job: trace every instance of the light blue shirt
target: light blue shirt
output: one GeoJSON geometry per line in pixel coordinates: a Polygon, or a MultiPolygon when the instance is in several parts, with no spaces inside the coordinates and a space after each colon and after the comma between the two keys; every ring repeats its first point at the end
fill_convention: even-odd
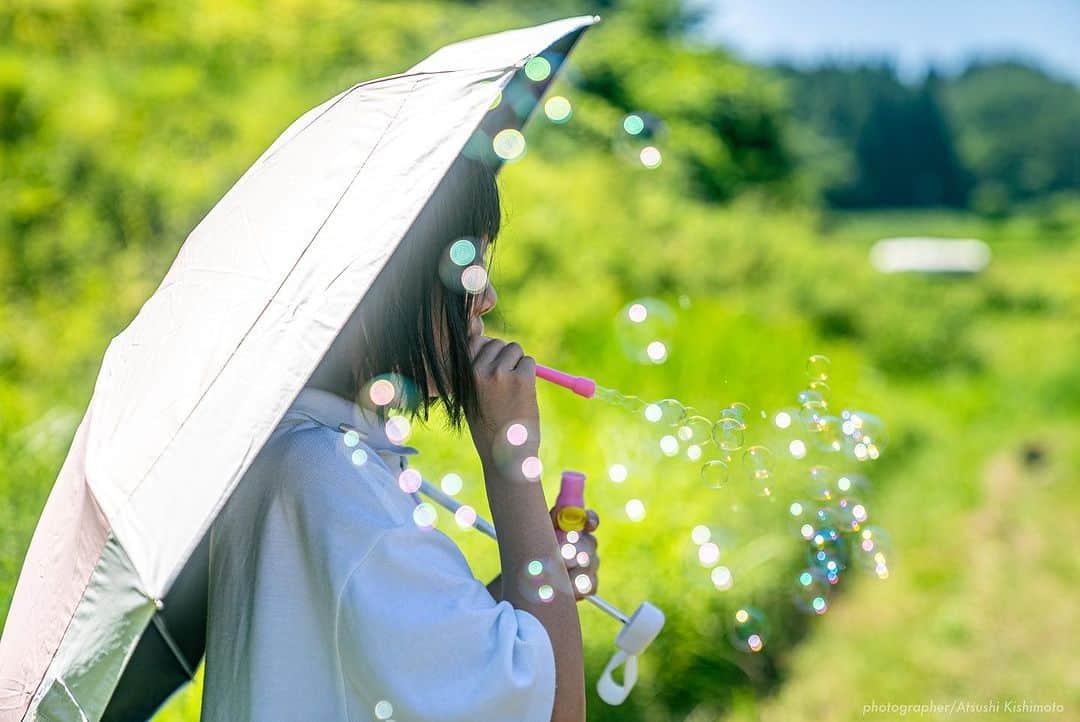
{"type": "Polygon", "coordinates": [[[210,539],[210,587],[202,722],[369,720],[464,722],[549,722],[554,702],[556,665],[549,635],[535,616],[492,598],[455,543],[439,529],[418,526],[412,517],[419,498],[399,489],[398,476],[416,449],[391,443],[375,415],[334,394],[310,387],[302,390],[214,522],[210,539]],[[346,439],[338,425],[352,426],[360,436],[346,439]]]}

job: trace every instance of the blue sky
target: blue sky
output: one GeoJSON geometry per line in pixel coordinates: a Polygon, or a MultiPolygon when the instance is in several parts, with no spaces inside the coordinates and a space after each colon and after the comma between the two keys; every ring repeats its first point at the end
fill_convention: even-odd
{"type": "Polygon", "coordinates": [[[960,69],[970,57],[1022,56],[1034,60],[1055,75],[1080,82],[1080,0],[698,0],[694,4],[706,7],[712,14],[704,29],[705,35],[734,49],[740,56],[755,61],[787,60],[810,63],[828,58],[843,60],[889,57],[895,61],[904,78],[920,78],[930,63],[947,71],[960,69]]]}

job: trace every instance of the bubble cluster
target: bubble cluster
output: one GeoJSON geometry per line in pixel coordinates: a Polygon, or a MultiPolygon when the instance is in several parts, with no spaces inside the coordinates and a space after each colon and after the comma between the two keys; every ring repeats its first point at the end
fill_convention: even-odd
{"type": "MultiPolygon", "coordinates": [[[[830,359],[818,353],[806,360],[806,384],[794,394],[794,404],[771,411],[733,402],[712,419],[675,398],[649,402],[611,389],[597,388],[597,398],[632,413],[653,440],[659,458],[697,460],[702,485],[724,497],[724,490],[736,486],[777,503],[776,511],[786,518],[789,533],[803,545],[805,568],[795,574],[791,595],[798,610],[818,616],[830,609],[830,595],[844,574],[857,568],[884,580],[888,577],[891,549],[886,532],[871,525],[870,481],[847,467],[878,458],[885,442],[884,425],[871,413],[846,409],[831,411],[830,359]]],[[[708,570],[709,580],[719,592],[733,590],[735,580],[730,566],[723,563],[726,548],[712,527],[700,523],[690,529],[697,564],[708,570]]],[[[764,614],[751,607],[741,607],[728,629],[735,648],[751,653],[763,651],[766,641],[764,614]]],[[[634,303],[622,309],[626,324],[642,323],[650,317],[650,308],[634,303]]],[[[626,501],[626,516],[634,522],[644,518],[644,504],[639,498],[626,501]]],[[[609,466],[609,477],[619,484],[626,478],[624,464],[609,466]]],[[[733,512],[739,507],[734,500],[730,507],[733,512]]]]}
{"type": "Polygon", "coordinates": [[[862,411],[844,409],[841,413],[841,430],[845,440],[845,446],[850,448],[851,453],[857,461],[877,460],[885,444],[884,424],[876,416],[862,411]]]}

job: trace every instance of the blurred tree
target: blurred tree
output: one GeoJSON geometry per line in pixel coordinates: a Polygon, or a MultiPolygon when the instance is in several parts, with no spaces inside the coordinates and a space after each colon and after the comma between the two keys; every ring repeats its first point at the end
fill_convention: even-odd
{"type": "Polygon", "coordinates": [[[974,63],[962,74],[944,86],[944,99],[953,119],[964,161],[974,171],[976,182],[972,202],[977,211],[1000,214],[1011,203],[1062,190],[1080,191],[1080,90],[1076,85],[1051,77],[1039,69],[1018,62],[974,63]]]}

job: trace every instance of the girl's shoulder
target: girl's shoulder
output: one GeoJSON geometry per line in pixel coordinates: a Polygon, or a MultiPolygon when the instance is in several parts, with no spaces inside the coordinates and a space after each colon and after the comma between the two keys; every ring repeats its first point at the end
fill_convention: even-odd
{"type": "Polygon", "coordinates": [[[387,528],[411,522],[415,502],[398,487],[398,473],[371,447],[361,441],[352,446],[346,445],[343,433],[324,425],[312,422],[299,424],[283,430],[274,440],[275,447],[271,453],[280,478],[274,489],[283,502],[309,508],[312,513],[350,514],[377,526],[387,528]]]}

